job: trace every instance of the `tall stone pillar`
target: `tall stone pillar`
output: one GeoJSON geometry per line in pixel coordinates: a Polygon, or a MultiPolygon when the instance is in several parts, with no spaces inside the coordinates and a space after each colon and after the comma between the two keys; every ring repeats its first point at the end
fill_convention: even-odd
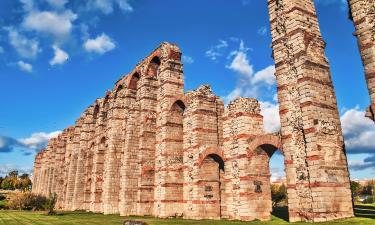
{"type": "Polygon", "coordinates": [[[108,147],[106,150],[107,152],[105,158],[104,174],[103,193],[103,210],[104,214],[114,214],[119,213],[119,207],[118,209],[119,201],[120,179],[120,172],[119,170],[121,162],[121,156],[120,154],[122,150],[122,122],[125,115],[124,110],[124,106],[122,100],[122,96],[119,92],[122,90],[115,89],[114,91],[108,93],[106,98],[108,103],[107,124],[107,128],[106,133],[108,137],[108,147]]]}
{"type": "Polygon", "coordinates": [[[365,71],[365,76],[367,83],[370,96],[371,105],[368,107],[367,111],[366,116],[375,121],[375,1],[371,0],[348,0],[350,6],[352,19],[356,30],[355,35],[357,38],[361,56],[365,71]]]}
{"type": "Polygon", "coordinates": [[[225,204],[223,200],[224,176],[224,168],[219,168],[221,165],[213,159],[215,158],[219,161],[224,161],[222,151],[222,138],[220,130],[222,130],[222,116],[224,109],[224,103],[220,98],[214,95],[211,89],[208,85],[202,85],[196,90],[186,93],[185,100],[187,105],[183,117],[183,137],[184,155],[183,159],[184,167],[184,184],[183,189],[184,199],[184,218],[193,219],[220,219],[222,215],[222,209],[225,204]]]}
{"type": "Polygon", "coordinates": [[[55,192],[57,196],[56,209],[61,209],[63,208],[64,194],[64,184],[65,176],[64,178],[65,172],[65,161],[66,141],[67,135],[65,129],[58,137],[56,154],[57,154],[56,159],[56,175],[55,192]]]}
{"type": "Polygon", "coordinates": [[[289,219],[291,222],[298,221],[324,221],[353,216],[352,203],[348,170],[340,121],[328,61],[325,56],[325,43],[322,39],[314,5],[312,0],[268,0],[268,4],[271,24],[273,55],[275,61],[278,95],[280,108],[282,143],[285,156],[286,173],[288,184],[289,219]]]}
{"type": "Polygon", "coordinates": [[[69,160],[67,164],[67,174],[66,178],[67,180],[65,194],[64,205],[64,209],[66,210],[70,210],[72,209],[72,205],[75,185],[76,172],[78,160],[78,152],[79,144],[77,135],[78,133],[78,127],[73,127],[71,132],[68,137],[67,145],[67,149],[69,160]]]}
{"type": "MultiPolygon", "coordinates": [[[[171,112],[172,108],[176,101],[176,97],[182,97],[184,94],[184,89],[183,74],[181,61],[181,53],[177,46],[164,43],[160,46],[160,59],[161,63],[159,69],[158,78],[159,86],[157,98],[158,100],[156,124],[157,130],[156,138],[155,171],[155,195],[154,211],[156,216],[160,217],[181,216],[183,213],[183,163],[182,165],[183,151],[182,124],[183,124],[182,116],[178,116],[171,112]]],[[[176,110],[184,111],[185,106],[178,104],[176,110]]]]}
{"type": "Polygon", "coordinates": [[[87,124],[87,118],[86,112],[82,114],[82,116],[76,122],[77,126],[81,127],[80,132],[78,135],[79,139],[79,144],[76,145],[78,146],[77,153],[78,151],[77,165],[75,177],[74,191],[73,195],[72,210],[83,210],[84,208],[84,177],[85,169],[84,171],[85,161],[85,155],[87,147],[87,133],[90,132],[86,129],[88,128],[87,124]]]}
{"type": "Polygon", "coordinates": [[[140,175],[138,179],[137,215],[154,215],[154,183],[155,171],[154,167],[155,163],[156,133],[156,118],[157,96],[157,90],[158,86],[157,77],[157,73],[160,62],[155,59],[153,60],[145,62],[141,68],[141,76],[138,85],[137,101],[139,102],[140,111],[139,130],[139,169],[140,175]]]}
{"type": "MultiPolygon", "coordinates": [[[[121,158],[122,164],[120,172],[120,203],[119,207],[120,215],[123,216],[136,215],[137,211],[137,200],[138,186],[139,168],[138,164],[139,144],[139,106],[136,101],[137,91],[137,86],[136,81],[133,87],[129,87],[129,80],[127,80],[127,84],[125,84],[126,89],[124,91],[124,103],[127,108],[127,111],[123,125],[124,129],[123,133],[124,142],[122,146],[123,150],[122,159],[121,158]]],[[[135,73],[129,76],[130,81],[134,77],[135,81],[140,78],[135,73]]]]}

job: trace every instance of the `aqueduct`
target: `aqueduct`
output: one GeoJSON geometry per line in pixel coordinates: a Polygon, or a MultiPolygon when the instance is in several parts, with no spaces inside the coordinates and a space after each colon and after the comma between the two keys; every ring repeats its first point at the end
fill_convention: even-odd
{"type": "MultiPolygon", "coordinates": [[[[325,47],[320,31],[314,5],[312,0],[268,0],[271,25],[273,56],[275,60],[278,96],[280,106],[281,132],[276,134],[266,134],[263,130],[263,119],[258,101],[250,98],[239,98],[231,102],[225,107],[223,101],[213,94],[209,86],[201,86],[196,90],[184,93],[183,68],[181,62],[181,52],[175,44],[163,43],[135,67],[133,71],[116,82],[115,87],[88,107],[74,125],[65,129],[58,137],[50,140],[47,147],[36,155],[34,170],[33,192],[45,195],[56,193],[58,197],[57,207],[66,210],[84,210],[109,214],[119,213],[123,215],[151,215],[159,217],[179,216],[194,219],[209,219],[268,220],[272,209],[271,205],[269,159],[278,148],[283,152],[287,181],[289,221],[323,221],[354,216],[353,212],[348,169],[341,126],[328,62],[324,53],[325,47]]],[[[368,117],[374,119],[375,85],[375,48],[374,44],[375,24],[375,0],[349,0],[372,103],[368,110],[368,117]]]]}

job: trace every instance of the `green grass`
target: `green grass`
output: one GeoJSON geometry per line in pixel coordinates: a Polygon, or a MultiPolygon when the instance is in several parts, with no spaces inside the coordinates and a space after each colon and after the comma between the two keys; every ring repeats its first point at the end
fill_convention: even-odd
{"type": "MultiPolygon", "coordinates": [[[[271,221],[264,222],[256,221],[251,222],[231,221],[222,220],[218,221],[210,220],[204,220],[200,221],[177,219],[158,219],[150,217],[121,217],[117,215],[106,215],[82,212],[61,212],[53,216],[48,216],[41,212],[17,211],[0,210],[0,224],[9,225],[54,225],[117,225],[115,224],[121,225],[125,219],[140,220],[152,225],[169,225],[173,224],[186,225],[277,225],[290,224],[284,220],[277,217],[273,216],[271,221]]],[[[371,225],[375,223],[374,219],[362,217],[357,217],[348,219],[322,223],[318,225],[329,225],[333,224],[348,225],[356,224],[361,225],[371,225]]],[[[369,211],[374,210],[372,215],[375,215],[375,207],[370,207],[369,211]]],[[[366,213],[358,216],[366,216],[368,212],[367,210],[366,213]]],[[[295,224],[308,224],[306,223],[292,223],[295,224]]],[[[367,205],[362,207],[368,207],[367,205]]]]}

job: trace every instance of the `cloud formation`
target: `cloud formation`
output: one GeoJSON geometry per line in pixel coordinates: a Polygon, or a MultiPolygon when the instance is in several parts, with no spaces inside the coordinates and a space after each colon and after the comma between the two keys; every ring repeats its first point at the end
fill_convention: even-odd
{"type": "Polygon", "coordinates": [[[19,55],[24,58],[35,58],[37,55],[41,50],[39,47],[39,43],[37,40],[33,39],[29,39],[27,38],[23,35],[18,32],[15,28],[11,27],[5,27],[4,29],[9,32],[8,33],[8,37],[10,45],[12,45],[19,55]]]}
{"type": "Polygon", "coordinates": [[[129,0],[89,0],[87,4],[87,9],[90,10],[95,10],[100,11],[105,14],[109,14],[113,12],[114,11],[114,7],[117,6],[124,12],[131,12],[133,11],[133,7],[130,5],[129,0]]]}
{"type": "Polygon", "coordinates": [[[105,34],[103,33],[99,36],[98,36],[94,39],[87,39],[83,46],[86,51],[89,52],[93,52],[99,54],[103,54],[114,49],[116,46],[112,39],[105,34]]]}
{"type": "Polygon", "coordinates": [[[28,174],[32,174],[33,170],[32,168],[28,167],[22,166],[11,164],[0,164],[0,177],[4,177],[10,172],[15,170],[19,172],[19,174],[27,173],[28,174]]]}
{"type": "Polygon", "coordinates": [[[194,63],[194,59],[191,57],[186,55],[182,55],[182,62],[186,64],[190,64],[194,63]]]}
{"type": "Polygon", "coordinates": [[[33,70],[33,69],[32,65],[21,60],[17,62],[17,67],[18,65],[19,69],[25,72],[31,73],[33,70]]]}
{"type": "Polygon", "coordinates": [[[54,55],[53,59],[50,60],[50,65],[64,64],[69,58],[69,55],[64,51],[57,46],[55,44],[53,47],[54,51],[54,55]]]}
{"type": "Polygon", "coordinates": [[[223,40],[219,40],[217,45],[211,47],[210,49],[205,52],[206,57],[207,57],[214,61],[217,60],[218,57],[223,56],[224,52],[225,49],[229,46],[227,41],[223,40]]]}
{"type": "Polygon", "coordinates": [[[71,10],[67,10],[61,13],[49,11],[45,11],[41,12],[37,11],[32,11],[25,17],[22,25],[26,30],[35,31],[39,32],[44,34],[51,35],[58,40],[66,39],[70,34],[71,30],[73,26],[73,21],[77,19],[77,15],[70,11],[71,10]]]}
{"type": "Polygon", "coordinates": [[[7,153],[12,152],[16,150],[20,150],[26,155],[30,154],[30,151],[38,151],[45,147],[50,139],[58,136],[61,132],[62,131],[53,131],[55,132],[47,133],[43,132],[39,132],[31,134],[31,136],[26,138],[17,139],[10,137],[0,135],[0,153],[7,153]]]}
{"type": "Polygon", "coordinates": [[[345,138],[346,147],[349,153],[355,154],[360,153],[371,153],[375,154],[375,124],[369,119],[365,117],[365,111],[362,111],[357,108],[353,108],[355,109],[350,109],[345,112],[341,117],[342,127],[345,138]]]}

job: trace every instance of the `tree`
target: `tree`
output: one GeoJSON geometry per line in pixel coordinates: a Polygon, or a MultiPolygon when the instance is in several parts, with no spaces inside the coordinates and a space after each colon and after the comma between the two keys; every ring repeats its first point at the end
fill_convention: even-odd
{"type": "Polygon", "coordinates": [[[275,184],[271,184],[271,194],[273,207],[279,206],[278,205],[279,203],[283,201],[287,200],[287,190],[284,184],[283,184],[280,186],[275,184]]]}
{"type": "Polygon", "coordinates": [[[361,185],[359,185],[361,184],[355,181],[351,181],[350,186],[351,186],[351,190],[354,197],[358,196],[360,193],[362,189],[361,185]]]}
{"type": "Polygon", "coordinates": [[[5,179],[2,177],[0,177],[0,189],[1,187],[2,181],[5,179]]]}

